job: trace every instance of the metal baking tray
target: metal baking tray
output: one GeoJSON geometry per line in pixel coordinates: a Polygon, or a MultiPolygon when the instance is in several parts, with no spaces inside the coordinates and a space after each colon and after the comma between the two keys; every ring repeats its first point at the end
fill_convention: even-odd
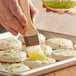
{"type": "MultiPolygon", "coordinates": [[[[60,69],[74,65],[76,65],[76,58],[72,58],[70,59],[69,59],[57,62],[53,64],[48,64],[44,66],[37,68],[35,68],[25,72],[25,71],[18,73],[9,73],[1,71],[0,72],[0,76],[39,76],[43,74],[44,74],[55,71],[60,69]]],[[[47,31],[39,30],[39,32],[45,35],[47,39],[50,38],[57,37],[66,38],[72,40],[75,45],[76,42],[76,37],[74,36],[67,35],[58,33],[52,32],[47,31]]],[[[0,34],[0,39],[5,38],[9,38],[7,37],[13,36],[9,33],[4,33],[0,34]]]]}

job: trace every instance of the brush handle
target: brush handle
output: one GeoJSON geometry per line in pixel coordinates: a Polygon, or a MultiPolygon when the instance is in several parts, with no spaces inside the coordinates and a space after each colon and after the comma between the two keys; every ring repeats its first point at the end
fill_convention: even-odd
{"type": "Polygon", "coordinates": [[[31,0],[20,0],[20,3],[23,11],[28,21],[28,23],[25,28],[24,31],[24,37],[35,35],[38,35],[38,32],[36,28],[32,22],[31,19],[30,12],[29,1],[31,0]]]}

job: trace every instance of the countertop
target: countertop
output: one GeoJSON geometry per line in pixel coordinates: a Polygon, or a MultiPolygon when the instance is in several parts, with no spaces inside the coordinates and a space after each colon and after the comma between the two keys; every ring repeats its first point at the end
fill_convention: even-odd
{"type": "Polygon", "coordinates": [[[41,76],[76,76],[76,65],[74,66],[73,66],[59,70],[54,72],[43,75],[41,76]]]}

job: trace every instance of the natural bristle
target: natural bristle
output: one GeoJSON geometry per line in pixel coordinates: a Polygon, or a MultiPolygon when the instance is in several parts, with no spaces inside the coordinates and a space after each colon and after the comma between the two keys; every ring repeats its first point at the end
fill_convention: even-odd
{"type": "Polygon", "coordinates": [[[32,36],[24,37],[25,43],[26,46],[30,46],[39,45],[39,42],[38,35],[34,35],[32,36]]]}

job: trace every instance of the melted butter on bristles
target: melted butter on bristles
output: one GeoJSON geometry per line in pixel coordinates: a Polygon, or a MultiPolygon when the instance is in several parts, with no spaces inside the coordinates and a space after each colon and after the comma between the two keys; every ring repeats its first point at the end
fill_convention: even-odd
{"type": "Polygon", "coordinates": [[[44,55],[37,51],[34,51],[30,54],[29,59],[33,61],[38,60],[44,61],[48,61],[50,59],[48,57],[44,55]]]}
{"type": "Polygon", "coordinates": [[[27,51],[29,56],[29,60],[36,61],[36,60],[45,61],[49,61],[49,57],[46,56],[43,52],[40,46],[41,45],[39,45],[35,46],[27,47],[27,51]]]}

